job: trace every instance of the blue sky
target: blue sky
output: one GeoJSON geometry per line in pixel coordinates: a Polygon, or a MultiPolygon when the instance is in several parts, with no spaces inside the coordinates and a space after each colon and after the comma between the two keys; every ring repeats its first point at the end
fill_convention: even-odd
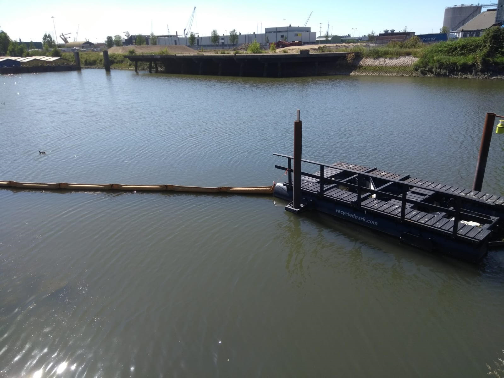
{"type": "Polygon", "coordinates": [[[166,34],[168,26],[171,33],[182,33],[188,22],[194,5],[196,9],[192,30],[202,35],[209,35],[214,28],[222,35],[234,29],[242,33],[250,33],[263,30],[268,27],[291,25],[296,26],[303,26],[311,12],[313,12],[308,24],[319,36],[320,26],[324,35],[329,24],[329,34],[346,35],[361,35],[390,29],[414,31],[418,34],[438,32],[442,25],[445,7],[458,4],[452,1],[436,0],[411,1],[407,0],[385,0],[381,1],[363,0],[358,2],[334,0],[330,1],[268,0],[241,1],[221,0],[184,2],[169,0],[121,0],[96,1],[28,0],[20,1],[4,0],[1,7],[0,18],[0,28],[8,33],[10,37],[27,41],[41,41],[43,33],[51,33],[54,37],[54,25],[58,35],[62,33],[72,33],[69,39],[74,40],[78,29],[78,41],[87,39],[93,42],[103,42],[108,35],[123,34],[126,30],[132,34],[142,33],[148,35],[152,31],[156,34],[166,34]]]}

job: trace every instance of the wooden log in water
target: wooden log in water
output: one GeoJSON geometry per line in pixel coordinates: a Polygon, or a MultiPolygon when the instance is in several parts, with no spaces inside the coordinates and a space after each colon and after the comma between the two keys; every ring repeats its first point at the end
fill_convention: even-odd
{"type": "Polygon", "coordinates": [[[215,187],[183,186],[179,185],[134,185],[112,184],[93,184],[71,183],[42,183],[28,182],[6,181],[0,181],[0,188],[38,189],[47,190],[73,190],[96,191],[107,191],[111,190],[118,191],[148,191],[152,192],[159,191],[167,191],[191,193],[219,193],[242,194],[272,194],[274,186],[254,187],[227,187],[229,186],[215,187]]]}

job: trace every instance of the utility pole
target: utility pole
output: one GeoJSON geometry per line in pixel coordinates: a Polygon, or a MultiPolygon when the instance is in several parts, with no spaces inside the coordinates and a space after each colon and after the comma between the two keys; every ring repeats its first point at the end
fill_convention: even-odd
{"type": "Polygon", "coordinates": [[[55,47],[57,47],[57,35],[56,31],[55,26],[54,16],[50,17],[53,19],[53,24],[55,36],[54,43],[55,43],[55,47]]]}

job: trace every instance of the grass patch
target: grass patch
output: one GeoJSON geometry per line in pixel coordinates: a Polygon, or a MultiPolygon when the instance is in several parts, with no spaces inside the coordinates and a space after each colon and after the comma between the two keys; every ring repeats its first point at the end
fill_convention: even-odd
{"type": "Polygon", "coordinates": [[[387,46],[389,45],[381,47],[376,47],[354,46],[350,48],[346,48],[342,47],[338,48],[332,48],[325,46],[321,46],[317,48],[318,52],[343,52],[354,53],[358,54],[364,58],[396,58],[406,56],[420,57],[425,47],[409,48],[404,48],[391,46],[387,46]]]}
{"type": "MultiPolygon", "coordinates": [[[[103,53],[99,52],[80,52],[81,67],[86,68],[104,68],[103,57],[103,53]]],[[[133,69],[136,65],[128,59],[122,54],[109,54],[109,58],[112,69],[133,69]]],[[[73,53],[63,53],[61,58],[67,61],[71,64],[75,64],[75,59],[73,53]]],[[[140,70],[144,70],[148,69],[148,62],[139,62],[138,67],[140,70]]]]}

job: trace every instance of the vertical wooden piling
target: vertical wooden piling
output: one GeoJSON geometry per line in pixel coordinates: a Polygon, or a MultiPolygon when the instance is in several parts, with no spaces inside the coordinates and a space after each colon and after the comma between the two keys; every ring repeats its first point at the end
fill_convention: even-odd
{"type": "Polygon", "coordinates": [[[268,71],[268,63],[264,63],[263,76],[263,77],[267,77],[268,71]]]}
{"type": "Polygon", "coordinates": [[[152,61],[149,61],[149,73],[152,73],[152,61]]]}
{"type": "Polygon", "coordinates": [[[294,209],[299,210],[301,207],[301,170],[302,148],[302,122],[300,119],[300,110],[297,110],[297,119],[294,123],[294,176],[293,199],[293,205],[294,209]]]}
{"type": "Polygon", "coordinates": [[[78,51],[75,51],[74,54],[75,64],[78,68],[80,70],[81,68],[80,55],[78,51]]]}
{"type": "Polygon", "coordinates": [[[157,62],[154,63],[155,69],[155,73],[158,73],[158,66],[157,62]]]}
{"type": "Polygon", "coordinates": [[[473,191],[481,191],[485,172],[489,149],[495,121],[496,115],[495,113],[487,113],[486,115],[482,138],[480,148],[475,177],[473,185],[473,191]]]}
{"type": "Polygon", "coordinates": [[[104,67],[106,71],[106,72],[110,72],[110,64],[109,55],[107,50],[104,50],[103,53],[103,57],[104,67]]]}
{"type": "Polygon", "coordinates": [[[138,61],[135,61],[135,72],[138,73],[138,61]]]}

